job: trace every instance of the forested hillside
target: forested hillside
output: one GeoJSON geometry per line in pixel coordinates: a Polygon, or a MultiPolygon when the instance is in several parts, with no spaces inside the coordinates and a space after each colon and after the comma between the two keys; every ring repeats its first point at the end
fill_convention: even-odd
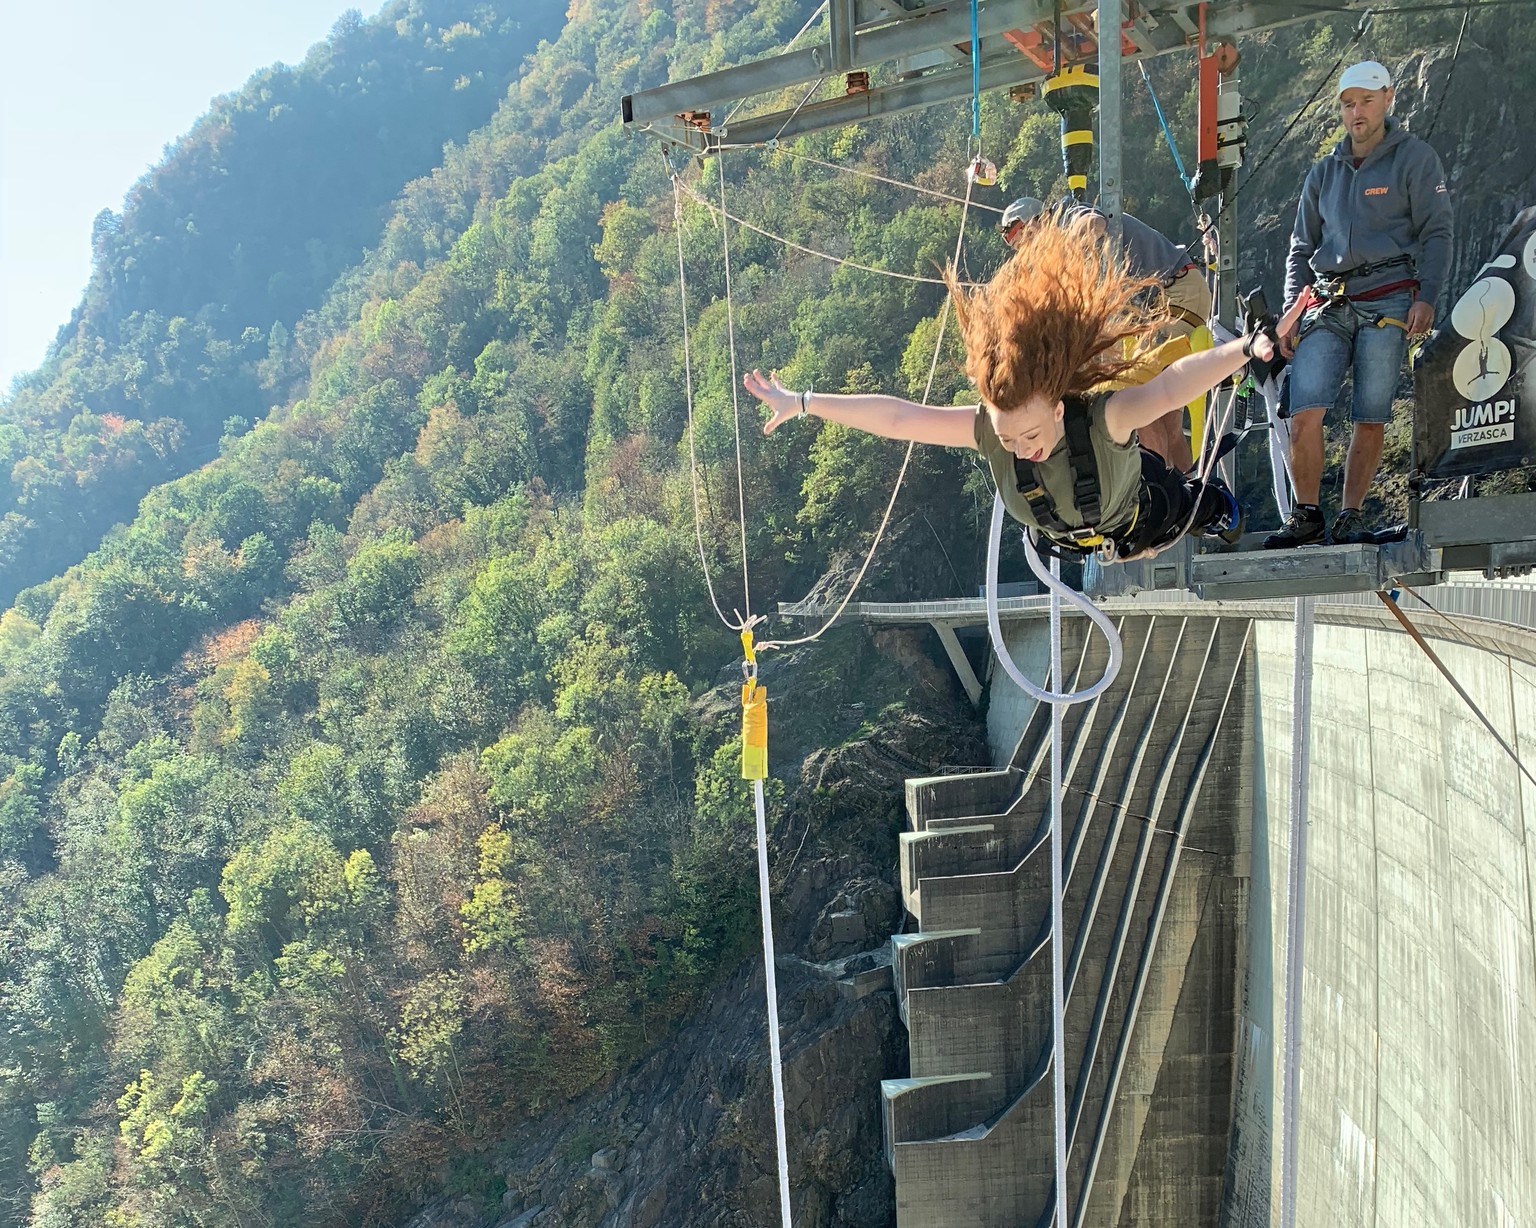
{"type": "Polygon", "coordinates": [[[221,434],[239,434],[302,387],[312,351],[293,331],[300,316],[320,305],[333,282],[380,242],[380,231],[402,186],[441,163],[445,142],[461,141],[489,119],[539,40],[557,36],[563,15],[560,1],[395,0],[370,20],[350,9],[300,65],[268,67],[214,105],[129,192],[120,211],[105,210],[95,219],[91,282],[41,370],[19,380],[0,406],[0,601],[80,560],[114,522],[129,519],[146,491],[217,456],[221,434]]]}
{"type": "MultiPolygon", "coordinates": [[[[573,0],[562,32],[517,70],[541,6],[466,9],[420,0],[344,26],[305,64],[223,100],[98,235],[98,271],[54,358],[6,403],[14,509],[4,522],[12,576],[36,580],[0,618],[0,1175],[10,1222],[42,1228],[400,1224],[428,1193],[445,1188],[495,1207],[497,1139],[652,1052],[757,941],[748,801],[737,778],[730,705],[708,700],[740,649],[713,615],[695,540],[678,282],[678,237],[687,274],[705,555],[723,606],[743,608],[722,232],[707,209],[675,200],[658,148],[618,130],[621,94],[782,47],[812,12],[812,0],[573,0]],[[443,130],[516,78],[489,124],[441,155],[443,130]],[[84,544],[148,490],[136,514],[62,575],[70,543],[84,544]],[[168,476],[222,433],[218,458],[170,482],[168,476]],[[374,163],[379,142],[400,151],[394,186],[374,163]],[[226,197],[228,177],[291,176],[226,197]],[[364,219],[414,173],[382,225],[364,219]]],[[[882,269],[929,276],[954,248],[960,207],[803,161],[796,154],[962,192],[969,110],[954,107],[726,157],[728,205],[772,233],[882,269]]],[[[792,385],[921,393],[937,338],[938,288],[833,265],[732,227],[733,330],[740,365],[778,368],[792,385]]],[[[1453,172],[1464,271],[1530,188],[1536,150],[1488,66],[1495,46],[1507,80],[1536,81],[1518,7],[1478,8],[1441,107],[1461,12],[1383,13],[1358,49],[1401,70],[1400,113],[1432,133],[1453,172]]],[[[765,440],[741,406],[753,610],[799,595],[868,544],[900,453],[832,426],[796,422],[765,440]]],[[[987,486],[968,458],[932,450],[916,460],[870,594],[935,597],[974,587],[987,486]]],[[[1351,37],[1353,16],[1284,29],[1245,45],[1257,149],[1277,138],[1351,37]]],[[[1336,129],[1325,94],[1243,196],[1246,277],[1274,271],[1301,172],[1336,129]]],[[[983,204],[1061,191],[1056,120],[1040,104],[985,99],[984,144],[1003,172],[983,204]]],[[[1127,74],[1129,208],[1172,233],[1189,234],[1189,209],[1135,70],[1127,74]]],[[[839,679],[775,700],[775,721],[800,748],[887,712],[849,713],[845,695],[881,650],[863,642],[821,664],[839,679]]],[[[1189,156],[1195,92],[1188,57],[1168,57],[1151,75],[1189,156]]],[[[972,214],[967,263],[980,276],[1002,256],[989,216],[972,214]]],[[[679,163],[687,187],[718,195],[719,164],[679,163]]],[[[966,395],[951,346],[933,395],[966,395]]]]}

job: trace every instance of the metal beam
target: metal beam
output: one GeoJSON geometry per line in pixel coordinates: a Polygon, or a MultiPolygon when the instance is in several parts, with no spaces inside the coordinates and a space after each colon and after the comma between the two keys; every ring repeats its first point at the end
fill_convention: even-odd
{"type": "MultiPolygon", "coordinates": [[[[973,80],[968,67],[947,68],[863,93],[829,99],[803,107],[797,113],[783,112],[736,122],[719,135],[733,144],[760,144],[774,138],[787,139],[809,132],[866,121],[877,117],[969,98],[973,80]]],[[[982,90],[989,91],[1041,79],[1042,73],[1021,55],[982,65],[982,90]]],[[[674,135],[680,142],[704,149],[702,135],[679,130],[674,135]]]]}
{"type": "MultiPolygon", "coordinates": [[[[849,69],[866,69],[935,51],[951,54],[970,37],[970,6],[962,0],[933,5],[861,30],[856,29],[854,0],[838,0],[829,7],[836,25],[834,42],[785,53],[624,96],[622,103],[623,122],[634,127],[668,127],[680,113],[706,111],[731,102],[800,85],[849,69]]],[[[1207,19],[1208,37],[1229,36],[1314,19],[1328,11],[1349,12],[1356,4],[1325,0],[1304,6],[1247,0],[1235,4],[1212,0],[1207,19]]],[[[1012,29],[1025,29],[1052,18],[1052,8],[1042,0],[980,0],[978,18],[982,39],[995,38],[1012,29]]],[[[1171,50],[1187,43],[1188,5],[1181,2],[1148,5],[1146,19],[1135,32],[1137,43],[1150,36],[1156,40],[1154,53],[1171,50]]],[[[993,74],[988,84],[985,64],[983,88],[999,88],[1039,78],[1037,73],[993,74]]],[[[1092,4],[1071,0],[1063,6],[1063,16],[1092,11],[1092,4]]],[[[848,119],[830,118],[828,123],[851,122],[868,117],[855,115],[848,119]]],[[[888,3],[879,5],[879,12],[894,11],[888,3]]],[[[876,114],[909,108],[881,108],[876,114]]],[[[953,96],[945,93],[934,101],[946,101],[953,96]]]]}
{"type": "MultiPolygon", "coordinates": [[[[708,110],[735,100],[808,83],[837,71],[831,46],[822,44],[626,95],[622,103],[624,123],[638,125],[669,121],[682,112],[708,110]]],[[[956,1],[852,36],[850,68],[870,68],[905,57],[970,42],[970,6],[956,1]]],[[[1000,35],[1004,31],[1042,21],[1051,16],[1051,8],[1040,0],[981,0],[978,18],[982,38],[1000,35]]],[[[1069,11],[1086,11],[1085,4],[1069,5],[1069,11]]]]}
{"type": "Polygon", "coordinates": [[[1480,497],[1475,499],[1435,500],[1422,503],[1420,509],[1420,528],[1426,541],[1432,546],[1451,547],[1536,539],[1536,494],[1523,493],[1480,497]]]}
{"type": "Polygon", "coordinates": [[[1122,7],[1120,0],[1098,0],[1097,23],[1099,67],[1099,186],[1098,207],[1106,218],[1110,236],[1118,242],[1122,233],[1122,91],[1121,87],[1122,49],[1121,33],[1122,7]]]}
{"type": "Polygon", "coordinates": [[[935,621],[930,624],[937,633],[953,667],[973,706],[979,706],[982,698],[983,688],[951,625],[947,622],[935,621]]]}
{"type": "Polygon", "coordinates": [[[1319,19],[1331,12],[1360,11],[1364,6],[1353,2],[1345,3],[1334,0],[1319,0],[1318,4],[1295,5],[1284,3],[1213,3],[1208,7],[1207,37],[1234,37],[1239,35],[1319,19]]]}
{"type": "Polygon", "coordinates": [[[829,51],[831,68],[838,72],[846,72],[855,67],[854,61],[856,34],[855,0],[828,0],[828,11],[830,22],[830,36],[829,51]]]}

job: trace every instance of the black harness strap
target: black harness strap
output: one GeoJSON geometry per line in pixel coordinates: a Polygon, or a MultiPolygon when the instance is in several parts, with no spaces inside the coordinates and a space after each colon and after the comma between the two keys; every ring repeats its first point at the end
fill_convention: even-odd
{"type": "Polygon", "coordinates": [[[1411,256],[1404,254],[1398,256],[1336,272],[1329,274],[1326,280],[1333,281],[1343,281],[1369,275],[1402,264],[1413,265],[1413,260],[1411,256]]]}
{"type": "Polygon", "coordinates": [[[1033,518],[1044,531],[1060,543],[1088,551],[1101,536],[1098,526],[1101,514],[1101,489],[1097,460],[1092,446],[1090,412],[1086,404],[1070,398],[1066,403],[1063,425],[1072,482],[1073,504],[1083,522],[1081,527],[1070,527],[1061,519],[1056,504],[1040,479],[1036,463],[1015,456],[1014,464],[1017,489],[1029,506],[1033,518]]]}

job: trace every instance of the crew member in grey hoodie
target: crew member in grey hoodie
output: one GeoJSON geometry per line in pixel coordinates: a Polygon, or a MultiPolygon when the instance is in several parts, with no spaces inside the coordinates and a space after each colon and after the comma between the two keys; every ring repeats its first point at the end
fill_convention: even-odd
{"type": "Polygon", "coordinates": [[[1410,135],[1390,114],[1395,94],[1385,67],[1368,60],[1345,69],[1337,93],[1346,137],[1309,172],[1303,188],[1290,245],[1285,293],[1287,307],[1310,288],[1328,304],[1305,315],[1298,331],[1282,339],[1282,352],[1294,355],[1290,377],[1292,479],[1297,503],[1283,527],[1264,541],[1267,548],[1293,547],[1323,540],[1325,523],[1319,500],[1323,460],[1323,420],[1347,374],[1353,372],[1352,437],[1346,464],[1342,508],[1330,531],[1334,543],[1371,540],[1360,511],[1376,472],[1409,337],[1429,332],[1452,254],[1452,211],[1440,159],[1426,142],[1410,135]]]}

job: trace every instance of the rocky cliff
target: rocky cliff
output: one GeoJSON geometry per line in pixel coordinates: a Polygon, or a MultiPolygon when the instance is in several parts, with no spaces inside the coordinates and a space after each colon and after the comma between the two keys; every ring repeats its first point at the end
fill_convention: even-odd
{"type": "MultiPolygon", "coordinates": [[[[881,1147],[879,1082],[905,1074],[905,1037],[890,987],[888,937],[902,924],[895,855],[906,776],[986,763],[985,729],[948,674],[929,656],[928,631],[847,629],[812,648],[767,660],[762,675],[772,697],[774,776],[796,783],[774,815],[769,840],[776,906],[777,966],[795,1224],[804,1228],[869,1228],[894,1222],[893,1188],[881,1147]]],[[[531,1122],[502,1142],[497,1164],[507,1186],[497,1207],[469,1198],[435,1200],[407,1228],[700,1228],[711,1225],[769,1228],[780,1223],[761,956],[754,956],[719,984],[686,1025],[612,1085],[531,1122]]],[[[722,722],[734,718],[729,680],[706,699],[722,722]]],[[[737,853],[752,857],[749,810],[737,853]]]]}

